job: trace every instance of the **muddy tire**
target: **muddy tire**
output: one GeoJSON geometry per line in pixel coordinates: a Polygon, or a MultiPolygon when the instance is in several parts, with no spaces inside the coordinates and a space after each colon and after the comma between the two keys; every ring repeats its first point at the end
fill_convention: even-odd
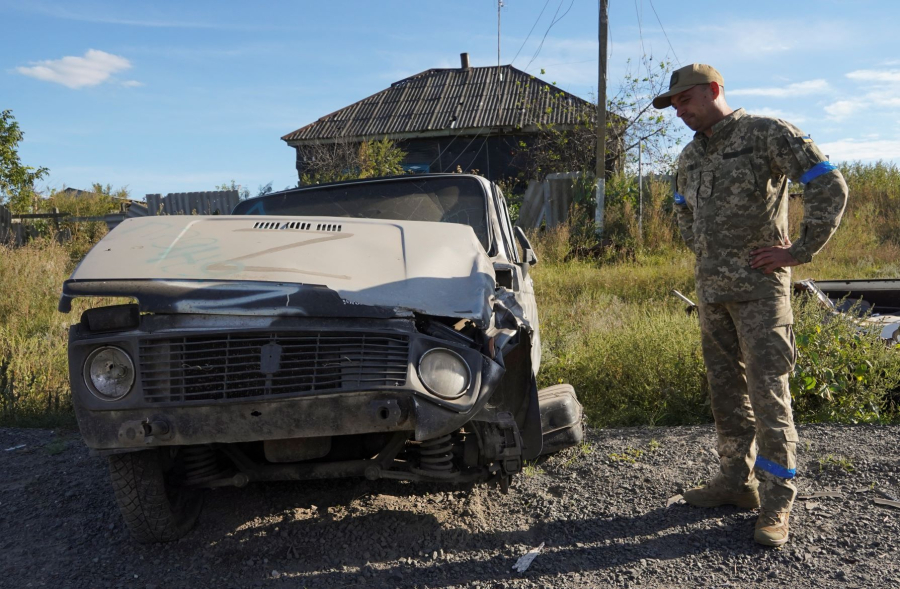
{"type": "Polygon", "coordinates": [[[140,543],[170,542],[185,536],[195,525],[202,507],[202,493],[198,490],[183,487],[177,484],[175,474],[177,461],[170,458],[168,449],[154,449],[109,456],[110,477],[119,509],[132,536],[140,543]]]}

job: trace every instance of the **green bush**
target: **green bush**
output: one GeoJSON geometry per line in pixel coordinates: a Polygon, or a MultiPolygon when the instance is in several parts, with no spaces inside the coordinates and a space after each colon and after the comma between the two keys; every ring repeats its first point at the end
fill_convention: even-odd
{"type": "Polygon", "coordinates": [[[855,313],[837,314],[821,306],[811,297],[804,297],[795,300],[795,331],[798,353],[798,361],[790,383],[795,412],[804,422],[835,421],[852,423],[882,421],[897,415],[896,398],[891,395],[900,384],[900,345],[888,346],[880,338],[880,325],[866,324],[865,317],[856,317],[855,313]]]}

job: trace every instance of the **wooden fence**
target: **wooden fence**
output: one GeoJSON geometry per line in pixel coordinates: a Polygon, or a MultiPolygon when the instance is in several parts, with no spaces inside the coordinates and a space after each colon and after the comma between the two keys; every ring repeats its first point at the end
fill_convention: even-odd
{"type": "Polygon", "coordinates": [[[105,222],[110,229],[122,221],[126,215],[122,213],[114,213],[103,216],[85,217],[79,217],[73,216],[68,213],[62,213],[55,209],[52,213],[12,214],[6,206],[0,205],[0,243],[14,247],[19,247],[23,245],[30,239],[38,237],[41,233],[35,226],[28,223],[28,221],[39,220],[50,220],[53,227],[53,236],[60,241],[66,241],[71,239],[71,232],[67,229],[60,226],[60,222],[105,222]]]}

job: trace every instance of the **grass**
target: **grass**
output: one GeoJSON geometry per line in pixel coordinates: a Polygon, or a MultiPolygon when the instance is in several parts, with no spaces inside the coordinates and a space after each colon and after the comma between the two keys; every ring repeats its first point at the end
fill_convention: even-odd
{"type": "Polygon", "coordinates": [[[847,473],[852,473],[855,469],[851,460],[846,457],[838,455],[829,454],[819,459],[819,472],[823,472],[823,471],[833,467],[839,468],[847,473]]]}
{"type": "Polygon", "coordinates": [[[14,249],[0,246],[0,362],[0,424],[30,427],[73,427],[75,422],[70,398],[67,353],[68,329],[70,324],[78,321],[81,313],[90,306],[100,306],[114,303],[111,299],[95,300],[77,299],[70,314],[61,314],[56,310],[62,283],[68,277],[77,261],[89,245],[77,239],[65,245],[45,238],[14,249]]]}
{"type": "MultiPolygon", "coordinates": [[[[577,224],[532,236],[541,263],[532,269],[540,314],[543,361],[539,386],[568,382],[574,385],[592,426],[697,424],[711,421],[697,318],[685,314],[684,305],[669,294],[673,288],[695,299],[691,254],[681,244],[672,215],[668,185],[652,184],[645,205],[644,235],[638,235],[633,192],[626,181],[617,181],[608,197],[606,234],[614,246],[591,249],[590,237],[577,224]]],[[[99,306],[121,301],[77,299],[70,315],[55,311],[62,282],[103,230],[97,231],[77,231],[73,241],[64,245],[42,239],[17,249],[0,248],[0,425],[56,427],[74,424],[68,382],[67,329],[89,305],[99,306]]],[[[900,352],[883,346],[874,335],[860,335],[852,319],[829,319],[823,310],[797,300],[795,325],[801,357],[791,382],[796,416],[801,421],[850,422],[897,422],[900,393],[900,352]]],[[[822,279],[900,277],[900,168],[887,164],[843,166],[850,189],[850,201],[842,225],[827,247],[812,263],[796,268],[794,277],[822,279]]],[[[796,234],[802,212],[799,201],[791,202],[791,227],[796,234]]]]}

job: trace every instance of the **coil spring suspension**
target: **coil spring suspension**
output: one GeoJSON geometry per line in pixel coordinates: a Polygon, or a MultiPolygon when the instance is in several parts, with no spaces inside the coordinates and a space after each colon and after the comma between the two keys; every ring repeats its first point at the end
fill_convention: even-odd
{"type": "Polygon", "coordinates": [[[448,472],[452,470],[452,443],[450,434],[431,440],[423,441],[419,449],[421,470],[435,472],[448,472]]]}
{"type": "Polygon", "coordinates": [[[220,477],[222,473],[216,458],[216,454],[210,446],[204,445],[195,445],[181,448],[181,456],[184,468],[184,483],[188,486],[197,486],[220,477]]]}

